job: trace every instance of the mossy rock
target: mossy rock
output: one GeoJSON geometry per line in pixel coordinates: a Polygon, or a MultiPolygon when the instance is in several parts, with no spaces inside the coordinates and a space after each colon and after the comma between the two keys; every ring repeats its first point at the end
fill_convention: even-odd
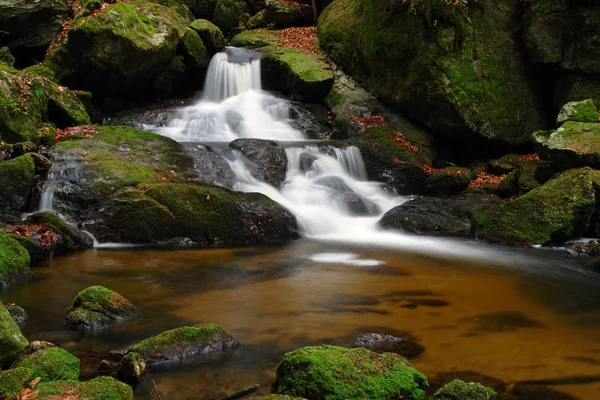
{"type": "Polygon", "coordinates": [[[425,389],[428,385],[426,377],[413,368],[407,360],[397,354],[389,353],[378,354],[363,348],[350,349],[333,346],[319,346],[317,347],[305,347],[286,354],[277,369],[276,379],[272,386],[272,393],[302,397],[315,400],[356,399],[386,400],[392,398],[401,398],[409,400],[425,400],[425,389]]]}
{"type": "Polygon", "coordinates": [[[78,294],[74,300],[66,315],[66,325],[70,328],[82,331],[93,331],[103,329],[109,326],[132,318],[136,316],[138,311],[135,306],[121,295],[107,288],[100,286],[93,286],[85,289],[78,294]]]}
{"type": "Polygon", "coordinates": [[[3,63],[12,68],[14,65],[15,60],[11,53],[9,48],[5,46],[4,47],[0,47],[0,63],[3,63]]]}
{"type": "MultiPolygon", "coordinates": [[[[0,365],[9,364],[22,355],[29,344],[27,340],[22,334],[18,326],[1,301],[0,304],[0,365]]],[[[0,244],[3,236],[0,233],[0,244]]],[[[1,250],[1,243],[0,245],[0,252],[1,250]]],[[[0,386],[2,382],[0,379],[0,386]]]]}
{"type": "Polygon", "coordinates": [[[441,169],[437,170],[434,174],[427,179],[424,184],[424,190],[427,195],[432,196],[447,196],[458,195],[468,188],[469,184],[476,177],[473,171],[467,168],[451,167],[441,169]]]}
{"type": "MultiPolygon", "coordinates": [[[[164,98],[170,97],[176,89],[185,79],[187,68],[199,70],[202,66],[196,62],[195,57],[199,57],[197,61],[201,62],[202,57],[199,56],[202,50],[198,42],[192,43],[189,35],[187,42],[181,41],[179,47],[185,56],[177,55],[172,57],[155,79],[153,85],[153,92],[158,96],[164,98]],[[185,59],[188,63],[184,62],[185,59]]],[[[196,33],[190,30],[198,38],[196,33]]]]}
{"type": "Polygon", "coordinates": [[[214,16],[216,5],[217,7],[217,0],[181,0],[181,2],[187,6],[193,14],[195,18],[200,19],[212,20],[214,16]]]}
{"type": "Polygon", "coordinates": [[[496,393],[493,389],[474,382],[467,383],[459,379],[455,379],[438,390],[431,398],[431,400],[495,400],[496,393]]]}
{"type": "Polygon", "coordinates": [[[187,21],[193,21],[195,18],[193,14],[186,5],[179,1],[175,0],[148,0],[150,1],[170,8],[177,12],[177,13],[187,21]]]}
{"type": "Polygon", "coordinates": [[[494,170],[492,171],[501,174],[507,174],[513,171],[518,168],[519,162],[520,162],[518,154],[510,153],[511,154],[506,154],[501,157],[497,159],[490,160],[489,163],[490,167],[494,170]]]}
{"type": "Polygon", "coordinates": [[[4,399],[9,398],[19,398],[22,389],[27,386],[32,379],[31,378],[32,371],[27,368],[19,367],[4,371],[0,371],[0,398],[4,399]]]}
{"type": "Polygon", "coordinates": [[[197,31],[188,27],[180,42],[180,48],[179,52],[183,55],[187,66],[188,66],[193,70],[199,71],[205,69],[208,65],[210,60],[207,49],[203,41],[197,31]]]}
{"type": "Polygon", "coordinates": [[[278,43],[280,40],[277,35],[278,32],[273,30],[259,29],[255,29],[241,32],[237,34],[231,39],[230,44],[236,47],[259,48],[265,46],[278,43]]]}
{"type": "Polygon", "coordinates": [[[16,237],[6,233],[0,228],[0,289],[7,286],[14,281],[27,275],[30,273],[29,265],[30,261],[30,257],[27,251],[19,242],[16,237]]]}
{"type": "Polygon", "coordinates": [[[491,140],[511,144],[528,144],[530,132],[544,128],[546,119],[543,101],[530,83],[525,59],[519,50],[520,44],[512,33],[520,27],[519,11],[520,0],[502,0],[498,2],[470,2],[466,7],[440,0],[416,3],[414,12],[408,12],[409,2],[395,2],[391,5],[387,0],[335,0],[321,13],[318,23],[320,46],[330,57],[379,98],[407,115],[423,123],[437,134],[460,140],[491,140]]]}
{"type": "Polygon", "coordinates": [[[235,347],[240,343],[236,340],[220,326],[211,324],[199,324],[192,326],[185,326],[164,332],[154,337],[145,340],[132,347],[129,352],[133,352],[138,353],[141,359],[148,364],[165,361],[178,360],[235,347]]]}
{"type": "Polygon", "coordinates": [[[313,10],[310,5],[300,3],[292,4],[283,0],[266,0],[266,16],[269,23],[273,24],[274,27],[279,29],[294,26],[314,25],[314,19],[313,10]]]}
{"type": "Polygon", "coordinates": [[[101,376],[85,382],[79,382],[75,380],[64,380],[53,382],[39,383],[35,388],[39,393],[37,399],[44,400],[52,400],[58,398],[74,398],[90,400],[134,400],[133,392],[131,387],[124,383],[120,382],[113,378],[108,376],[101,376]]]}
{"type": "Polygon", "coordinates": [[[176,53],[179,40],[185,33],[185,29],[189,21],[171,8],[145,1],[139,1],[131,3],[118,3],[107,8],[91,18],[83,18],[75,20],[68,34],[68,41],[46,59],[45,65],[53,70],[61,82],[66,82],[99,95],[138,96],[143,93],[147,94],[152,82],[167,65],[176,53]]]}
{"type": "Polygon", "coordinates": [[[30,155],[26,154],[9,161],[0,161],[0,208],[22,210],[27,207],[35,182],[35,164],[33,159],[30,155]]]}
{"type": "Polygon", "coordinates": [[[32,371],[31,377],[34,379],[39,377],[41,382],[50,382],[60,380],[76,380],[79,376],[80,360],[76,357],[72,355],[67,351],[58,347],[50,347],[45,349],[37,351],[22,358],[15,364],[15,367],[21,367],[29,369],[32,371]]]}
{"type": "Polygon", "coordinates": [[[565,172],[517,199],[476,214],[477,234],[482,240],[512,245],[529,245],[559,243],[579,237],[588,231],[596,203],[595,192],[595,186],[599,180],[599,173],[589,168],[569,170],[565,172]]]}
{"type": "Polygon", "coordinates": [[[56,233],[61,235],[61,241],[59,241],[55,254],[60,255],[93,247],[93,239],[88,235],[76,228],[69,225],[56,214],[49,212],[40,212],[29,215],[26,220],[26,223],[35,224],[41,224],[50,228],[56,233]]]}
{"type": "Polygon", "coordinates": [[[223,49],[226,43],[226,39],[220,29],[210,21],[203,19],[197,19],[190,24],[190,28],[197,32],[202,40],[204,44],[210,53],[213,54],[223,49]]]}
{"type": "Polygon", "coordinates": [[[121,363],[117,372],[120,379],[130,384],[137,384],[141,379],[145,371],[146,367],[146,363],[141,357],[139,353],[135,352],[129,352],[122,358],[121,363]]]}
{"type": "Polygon", "coordinates": [[[212,20],[215,25],[218,26],[225,36],[228,36],[233,29],[239,26],[240,19],[248,10],[248,5],[246,1],[234,0],[217,0],[214,15],[212,20]]]}
{"type": "Polygon", "coordinates": [[[545,183],[557,173],[550,162],[542,160],[531,160],[529,161],[521,161],[517,169],[517,177],[518,195],[523,195],[545,183]]]}
{"type": "Polygon", "coordinates": [[[533,143],[536,150],[542,158],[548,159],[557,170],[561,170],[578,167],[587,166],[594,168],[600,168],[600,123],[588,123],[567,121],[559,128],[551,132],[541,131],[535,132],[533,136],[533,143]]]}
{"type": "Polygon", "coordinates": [[[560,125],[567,121],[590,123],[599,123],[599,117],[598,110],[591,99],[581,101],[575,102],[569,102],[562,107],[559,113],[556,121],[557,125],[560,125]]]}
{"type": "Polygon", "coordinates": [[[6,307],[8,311],[13,319],[17,324],[21,324],[26,322],[28,318],[28,316],[26,312],[22,307],[15,305],[11,305],[6,307]]]}
{"type": "Polygon", "coordinates": [[[269,22],[267,16],[267,11],[268,10],[264,9],[254,14],[256,15],[252,16],[246,25],[246,28],[250,30],[267,27],[267,26],[269,22]]]}

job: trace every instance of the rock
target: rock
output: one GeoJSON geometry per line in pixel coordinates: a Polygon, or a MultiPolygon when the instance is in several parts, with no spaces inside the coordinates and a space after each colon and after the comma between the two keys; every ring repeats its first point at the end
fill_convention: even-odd
{"type": "Polygon", "coordinates": [[[40,378],[40,382],[51,382],[57,380],[76,380],[79,376],[80,360],[76,357],[72,355],[67,351],[58,347],[50,347],[22,357],[15,365],[15,367],[21,367],[30,369],[32,371],[31,378],[40,378]]]}
{"type": "Polygon", "coordinates": [[[478,383],[470,382],[472,383],[467,383],[458,379],[455,379],[438,390],[431,398],[431,400],[491,400],[495,399],[496,393],[492,388],[486,387],[478,383]]]}
{"type": "Polygon", "coordinates": [[[318,158],[317,156],[308,152],[304,152],[300,155],[299,159],[299,163],[300,169],[302,172],[306,172],[312,168],[313,164],[318,158]]]}
{"type": "Polygon", "coordinates": [[[512,245],[528,245],[558,243],[577,238],[588,231],[596,201],[594,185],[598,180],[598,172],[588,168],[568,170],[543,185],[516,199],[476,214],[475,218],[477,225],[477,235],[484,240],[512,245]]]}
{"type": "Polygon", "coordinates": [[[287,168],[287,157],[284,149],[272,141],[257,139],[237,139],[228,144],[230,147],[242,153],[247,159],[251,174],[257,179],[277,187],[285,180],[287,168]]]}
{"type": "Polygon", "coordinates": [[[545,183],[555,175],[556,171],[552,166],[550,162],[541,160],[530,160],[526,161],[521,161],[517,169],[517,178],[518,194],[519,196],[527,193],[537,187],[545,183]]]}
{"type": "Polygon", "coordinates": [[[92,331],[99,330],[123,321],[128,320],[136,316],[138,312],[137,308],[130,302],[122,296],[111,290],[101,286],[93,286],[85,289],[78,294],[74,300],[66,315],[66,324],[69,328],[81,331],[92,331]]]}
{"type": "Polygon", "coordinates": [[[30,273],[29,262],[30,264],[30,258],[27,251],[18,241],[15,236],[9,235],[0,228],[0,288],[4,288],[14,281],[26,276],[30,273]]]}
{"type": "Polygon", "coordinates": [[[249,398],[252,400],[306,400],[306,399],[298,397],[294,397],[285,395],[266,395],[268,396],[264,396],[249,398]]]}
{"type": "Polygon", "coordinates": [[[217,0],[213,19],[212,20],[215,25],[218,26],[225,36],[229,36],[230,32],[239,25],[239,23],[241,16],[249,10],[246,1],[236,0],[217,0]]]}
{"type": "Polygon", "coordinates": [[[458,8],[450,4],[440,4],[438,8],[400,2],[391,7],[386,0],[335,0],[321,14],[318,21],[320,46],[332,59],[378,97],[406,115],[423,123],[435,133],[452,139],[469,141],[490,140],[513,145],[529,143],[529,133],[545,126],[546,117],[542,99],[528,80],[527,61],[520,51],[520,40],[512,34],[520,27],[519,0],[507,0],[458,8]]]}
{"type": "Polygon", "coordinates": [[[497,159],[490,160],[489,164],[493,171],[500,174],[507,174],[513,171],[518,168],[519,162],[519,155],[511,153],[512,154],[507,154],[497,159]]]}
{"type": "Polygon", "coordinates": [[[30,224],[40,224],[49,228],[54,232],[60,235],[61,238],[58,242],[55,251],[55,255],[63,255],[75,251],[91,248],[93,245],[93,239],[88,235],[76,228],[69,225],[56,214],[49,212],[40,212],[29,215],[25,221],[30,224]]]}
{"type": "Polygon", "coordinates": [[[141,379],[146,369],[146,365],[145,361],[141,358],[140,354],[132,351],[133,352],[128,353],[121,359],[121,363],[117,373],[120,379],[128,383],[132,384],[136,384],[141,381],[141,379]]]}
{"type": "Polygon", "coordinates": [[[349,215],[364,216],[371,216],[378,215],[381,211],[378,205],[368,200],[356,193],[346,184],[342,178],[335,176],[326,176],[316,180],[315,184],[325,187],[336,193],[333,197],[334,201],[336,201],[340,209],[345,210],[349,215]]]}
{"type": "Polygon", "coordinates": [[[48,348],[55,347],[57,346],[52,343],[47,341],[32,341],[29,345],[26,351],[28,355],[29,354],[32,354],[41,350],[47,349],[48,348]]]}
{"type": "MultiPolygon", "coordinates": [[[[236,348],[240,343],[236,340],[220,326],[209,324],[199,324],[192,326],[185,326],[164,332],[154,337],[145,340],[132,347],[127,353],[138,353],[139,359],[148,364],[167,361],[179,360],[218,351],[223,351],[229,348],[236,348]]],[[[126,356],[122,359],[131,361],[138,360],[138,356],[126,356]]]]}
{"type": "Polygon", "coordinates": [[[29,343],[22,334],[18,326],[4,305],[0,301],[0,365],[9,364],[23,354],[29,343]]]}
{"type": "Polygon", "coordinates": [[[422,164],[431,164],[431,153],[421,147],[416,154],[404,147],[395,144],[396,134],[392,129],[383,126],[374,128],[356,135],[349,142],[359,148],[364,161],[368,179],[385,183],[395,190],[400,194],[418,194],[423,192],[427,176],[422,168],[422,164]]]}
{"type": "Polygon", "coordinates": [[[589,166],[593,168],[600,168],[600,128],[600,124],[596,123],[588,123],[567,121],[561,127],[554,131],[549,132],[539,131],[534,133],[533,138],[533,143],[534,147],[539,154],[541,158],[548,159],[557,170],[561,170],[585,166],[589,166]]]}
{"type": "Polygon", "coordinates": [[[194,162],[194,169],[199,175],[198,179],[199,183],[213,186],[217,186],[232,189],[236,181],[236,176],[229,164],[225,159],[211,149],[202,145],[181,143],[185,149],[186,154],[193,158],[194,162]]]}
{"type": "Polygon", "coordinates": [[[102,359],[97,367],[95,373],[99,375],[109,375],[113,369],[114,368],[114,364],[111,360],[102,359]]]}
{"type": "Polygon", "coordinates": [[[200,19],[212,20],[214,15],[215,9],[217,4],[217,0],[182,0],[181,2],[186,5],[193,14],[195,18],[200,19]]]}
{"type": "Polygon", "coordinates": [[[103,376],[84,382],[78,382],[75,380],[64,380],[53,382],[47,382],[38,384],[35,388],[39,393],[38,400],[52,400],[58,397],[63,398],[73,397],[89,400],[134,400],[132,388],[126,384],[118,381],[111,377],[103,376]]]}
{"type": "Polygon", "coordinates": [[[22,324],[26,322],[28,318],[26,311],[21,307],[16,305],[7,305],[6,308],[13,319],[17,324],[22,324]]]}
{"type": "Polygon", "coordinates": [[[378,354],[362,348],[350,349],[325,345],[316,347],[305,347],[285,354],[277,369],[276,379],[272,386],[272,393],[303,397],[316,400],[325,399],[333,400],[337,399],[368,398],[372,400],[396,398],[403,398],[409,400],[424,400],[425,396],[424,390],[428,385],[426,377],[413,368],[407,360],[398,355],[390,353],[378,354]],[[376,368],[368,367],[377,364],[376,368]]]}
{"type": "Polygon", "coordinates": [[[66,0],[44,0],[33,2],[25,2],[17,0],[3,0],[0,4],[0,25],[3,31],[0,41],[0,46],[7,45],[20,60],[20,64],[32,64],[36,62],[34,58],[38,61],[42,60],[46,47],[53,41],[61,29],[61,25],[70,18],[70,9],[66,0]]]}
{"type": "Polygon", "coordinates": [[[0,47],[0,63],[3,63],[10,67],[14,67],[14,64],[15,60],[10,51],[8,47],[4,46],[5,47],[0,47]]]}
{"type": "Polygon", "coordinates": [[[219,28],[211,22],[207,20],[203,19],[197,19],[190,24],[190,28],[197,32],[200,36],[209,53],[213,54],[217,52],[222,50],[225,46],[226,40],[223,34],[219,28]]]}
{"type": "Polygon", "coordinates": [[[434,236],[445,236],[472,237],[473,225],[472,221],[475,213],[492,207],[502,203],[502,200],[495,196],[482,194],[471,194],[458,199],[419,198],[409,201],[386,212],[377,224],[384,229],[392,229],[411,234],[434,236]]]}
{"type": "Polygon", "coordinates": [[[368,349],[377,353],[395,353],[408,358],[412,358],[417,356],[423,352],[425,348],[417,343],[389,335],[383,335],[376,333],[370,333],[359,336],[352,344],[352,347],[360,347],[368,349]]]}
{"type": "Polygon", "coordinates": [[[52,163],[48,158],[39,153],[31,152],[27,154],[33,159],[35,167],[35,175],[46,176],[51,169],[52,163]]]}
{"type": "Polygon", "coordinates": [[[207,68],[210,61],[207,49],[198,33],[194,30],[190,28],[187,28],[184,35],[181,40],[179,45],[180,47],[180,53],[183,54],[186,65],[192,69],[197,71],[201,71],[207,68]]]}
{"type": "Polygon", "coordinates": [[[588,255],[593,257],[600,256],[600,242],[597,240],[590,240],[586,242],[578,242],[572,244],[567,247],[566,252],[571,255],[588,255]]]}
{"type": "Polygon", "coordinates": [[[447,167],[436,171],[424,183],[424,193],[431,196],[450,196],[459,194],[468,188],[469,184],[476,177],[473,171],[467,168],[447,167]]]}
{"type": "Polygon", "coordinates": [[[0,398],[6,399],[19,398],[22,390],[31,380],[30,378],[32,371],[26,368],[21,368],[17,367],[9,370],[0,371],[0,398]]]}
{"type": "Polygon", "coordinates": [[[8,161],[0,161],[0,208],[10,208],[20,210],[24,209],[28,204],[35,182],[35,164],[32,157],[26,154],[8,161]]]}
{"type": "Polygon", "coordinates": [[[591,99],[586,99],[588,100],[570,102],[564,105],[561,109],[556,120],[556,124],[560,125],[568,121],[588,123],[598,123],[599,119],[598,110],[591,99]]]}
{"type": "Polygon", "coordinates": [[[283,0],[265,0],[266,10],[266,15],[269,22],[273,24],[275,28],[285,28],[295,26],[314,25],[314,19],[312,7],[307,4],[291,4],[283,0]]]}
{"type": "Polygon", "coordinates": [[[28,251],[31,265],[45,260],[49,260],[53,258],[59,243],[62,243],[62,237],[51,229],[45,226],[25,224],[21,224],[17,225],[6,225],[4,229],[11,233],[18,233],[13,237],[28,251]],[[26,232],[28,236],[23,236],[19,234],[21,232],[26,232]]]}
{"type": "Polygon", "coordinates": [[[591,270],[596,272],[600,272],[600,257],[594,257],[593,259],[588,261],[585,263],[585,267],[591,270]]]}
{"type": "Polygon", "coordinates": [[[268,10],[264,9],[255,14],[248,22],[245,27],[250,30],[267,27],[269,21],[267,17],[267,11],[268,10]]]}
{"type": "Polygon", "coordinates": [[[148,92],[155,80],[168,65],[176,54],[177,46],[189,22],[172,8],[144,1],[128,3],[118,3],[89,18],[80,19],[73,24],[68,33],[68,41],[47,58],[46,65],[51,68],[60,80],[102,96],[137,97],[148,92]]]}

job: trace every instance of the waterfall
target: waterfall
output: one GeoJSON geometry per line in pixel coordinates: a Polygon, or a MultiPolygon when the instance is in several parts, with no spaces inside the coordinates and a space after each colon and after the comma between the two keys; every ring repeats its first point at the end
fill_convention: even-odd
{"type": "Polygon", "coordinates": [[[249,50],[227,47],[225,52],[217,53],[210,62],[204,87],[203,100],[214,102],[219,102],[244,92],[261,89],[261,70],[260,57],[259,53],[249,50]]]}
{"type": "Polygon", "coordinates": [[[57,172],[50,172],[48,175],[47,180],[43,187],[38,212],[47,211],[54,212],[54,199],[56,190],[57,172]]]}

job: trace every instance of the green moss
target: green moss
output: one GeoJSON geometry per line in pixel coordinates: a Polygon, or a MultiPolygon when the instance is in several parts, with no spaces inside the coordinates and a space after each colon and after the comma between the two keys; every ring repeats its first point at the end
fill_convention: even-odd
{"type": "Polygon", "coordinates": [[[42,76],[52,81],[55,81],[55,76],[54,72],[50,69],[46,67],[41,64],[35,64],[37,65],[30,66],[24,69],[23,72],[29,74],[37,75],[42,76]]]}
{"type": "Polygon", "coordinates": [[[472,382],[468,383],[458,379],[455,379],[438,390],[431,398],[431,400],[494,400],[496,393],[492,388],[487,388],[480,384],[472,382]]]}
{"type": "Polygon", "coordinates": [[[187,27],[185,34],[181,40],[181,44],[183,48],[184,56],[190,59],[191,63],[199,67],[206,63],[207,55],[207,49],[197,31],[187,27]]]}
{"type": "Polygon", "coordinates": [[[266,46],[280,41],[280,38],[276,37],[277,32],[275,31],[263,29],[255,29],[257,30],[245,31],[241,32],[234,36],[231,40],[231,46],[254,48],[266,46]]]}
{"type": "Polygon", "coordinates": [[[131,387],[108,376],[98,377],[86,382],[78,382],[74,380],[65,380],[54,382],[40,383],[34,388],[39,391],[39,395],[38,399],[43,400],[57,398],[55,396],[79,398],[89,400],[133,400],[134,398],[131,387]]]}
{"type": "Polygon", "coordinates": [[[29,383],[32,371],[26,368],[16,368],[4,371],[0,371],[0,398],[4,399],[7,398],[18,398],[23,388],[29,383]]]}
{"type": "Polygon", "coordinates": [[[246,25],[246,28],[250,30],[255,29],[261,28],[265,28],[266,27],[268,23],[267,14],[267,10],[263,9],[250,18],[250,19],[246,25]]]}
{"type": "Polygon", "coordinates": [[[30,259],[29,254],[25,248],[15,239],[10,235],[1,230],[0,231],[0,287],[6,286],[15,279],[29,272],[29,265],[30,259]]]}
{"type": "Polygon", "coordinates": [[[86,303],[92,303],[102,308],[106,312],[113,315],[129,316],[136,313],[136,308],[126,299],[117,293],[109,289],[102,286],[92,286],[85,289],[78,294],[74,300],[72,306],[74,308],[85,307],[86,303]]]}
{"type": "Polygon", "coordinates": [[[213,20],[214,24],[218,26],[225,35],[229,35],[230,31],[238,26],[240,17],[248,11],[248,5],[245,1],[233,0],[218,0],[215,9],[213,20]]]}
{"type": "Polygon", "coordinates": [[[5,47],[0,47],[0,63],[3,63],[9,67],[13,67],[14,65],[15,60],[10,51],[8,47],[4,46],[5,47]]]}
{"type": "Polygon", "coordinates": [[[15,367],[23,367],[32,370],[31,378],[41,378],[40,382],[49,382],[59,380],[76,380],[79,375],[80,360],[76,357],[72,355],[67,351],[58,347],[50,347],[26,356],[16,363],[15,367]]]}
{"type": "Polygon", "coordinates": [[[226,40],[221,31],[218,27],[211,22],[203,19],[199,19],[194,21],[190,24],[190,28],[197,32],[202,40],[207,49],[212,53],[219,51],[225,46],[226,40]]]}
{"type": "Polygon", "coordinates": [[[475,218],[477,225],[477,235],[484,240],[508,244],[523,245],[545,244],[555,242],[559,243],[579,236],[588,230],[595,204],[594,183],[598,181],[598,173],[588,168],[567,171],[543,185],[516,199],[477,214],[475,218]]]}
{"type": "Polygon", "coordinates": [[[209,324],[201,324],[193,326],[185,326],[164,332],[154,337],[147,339],[132,347],[131,351],[138,353],[141,358],[145,360],[151,359],[158,354],[165,353],[174,349],[180,349],[189,346],[207,344],[213,341],[218,340],[220,335],[228,333],[223,328],[217,325],[209,324]]]}
{"type": "Polygon", "coordinates": [[[88,236],[80,231],[70,226],[56,214],[48,212],[42,212],[38,213],[32,214],[26,220],[27,223],[36,224],[42,224],[52,229],[52,231],[61,235],[64,249],[58,252],[69,252],[84,249],[92,246],[92,239],[88,236]]]}
{"type": "Polygon", "coordinates": [[[333,346],[321,346],[317,347],[305,347],[286,354],[277,370],[277,376],[271,392],[313,399],[357,399],[386,400],[392,398],[401,398],[413,400],[424,400],[425,394],[424,389],[428,386],[427,379],[399,355],[388,353],[378,354],[363,348],[350,349],[333,346]]]}
{"type": "Polygon", "coordinates": [[[597,123],[599,119],[598,111],[592,100],[589,100],[578,103],[575,107],[571,116],[571,121],[584,122],[588,122],[597,123]]]}
{"type": "Polygon", "coordinates": [[[254,397],[250,399],[253,400],[306,400],[306,399],[298,397],[289,396],[285,395],[269,395],[267,396],[254,397]]]}

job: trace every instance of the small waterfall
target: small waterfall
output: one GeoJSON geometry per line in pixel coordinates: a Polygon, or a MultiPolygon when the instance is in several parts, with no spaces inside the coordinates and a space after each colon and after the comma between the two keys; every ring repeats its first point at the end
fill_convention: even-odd
{"type": "Polygon", "coordinates": [[[232,47],[227,47],[225,52],[217,53],[210,62],[206,78],[203,96],[204,101],[218,102],[250,90],[259,90],[262,88],[261,83],[261,73],[260,54],[250,50],[240,49],[232,47]]]}
{"type": "Polygon", "coordinates": [[[57,173],[51,171],[48,175],[47,180],[43,187],[38,211],[47,211],[54,212],[54,200],[56,189],[56,179],[57,173]]]}

